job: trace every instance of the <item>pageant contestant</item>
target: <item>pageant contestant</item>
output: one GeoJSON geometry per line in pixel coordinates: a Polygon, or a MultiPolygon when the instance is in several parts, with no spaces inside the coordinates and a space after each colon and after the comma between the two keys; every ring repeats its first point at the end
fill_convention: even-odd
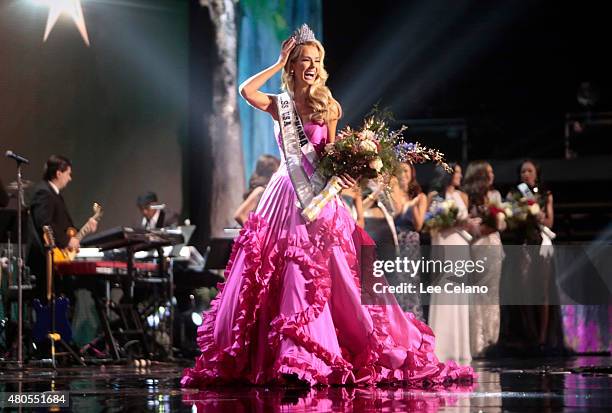
{"type": "MultiPolygon", "coordinates": [[[[445,361],[452,360],[465,363],[471,361],[469,315],[470,309],[468,296],[460,294],[433,294],[430,303],[428,320],[437,339],[435,352],[438,358],[445,361]]],[[[463,235],[468,226],[468,196],[460,190],[462,175],[462,168],[457,164],[453,166],[454,173],[450,175],[444,170],[438,167],[431,185],[432,192],[427,195],[431,203],[437,200],[452,200],[458,209],[457,221],[454,226],[434,233],[431,238],[432,254],[439,259],[457,261],[465,261],[470,259],[470,253],[469,240],[463,235]]],[[[458,283],[457,278],[451,273],[441,273],[431,282],[440,285],[444,285],[448,283],[458,283]]]]}
{"type": "MultiPolygon", "coordinates": [[[[326,205],[314,221],[308,223],[301,217],[301,197],[311,188],[310,179],[320,153],[326,144],[334,140],[337,123],[342,111],[325,84],[328,75],[323,66],[325,51],[306,25],[283,43],[279,59],[276,63],[243,83],[240,93],[251,105],[270,114],[280,130],[277,139],[282,155],[281,166],[271,179],[255,212],[251,214],[235,243],[226,272],[226,283],[204,316],[197,340],[202,352],[193,368],[187,369],[182,380],[182,386],[195,387],[238,381],[256,384],[299,381],[306,384],[375,384],[381,382],[398,382],[412,386],[436,385],[473,377],[472,368],[440,363],[434,354],[434,338],[430,328],[396,305],[376,306],[361,305],[360,297],[359,266],[360,248],[373,242],[356,224],[338,196],[326,205]],[[258,90],[278,71],[282,71],[282,95],[267,95],[258,90]]],[[[355,185],[355,180],[344,175],[341,180],[344,189],[355,185]]]]}
{"type": "Polygon", "coordinates": [[[497,344],[500,326],[499,290],[504,252],[502,246],[500,232],[506,228],[506,221],[500,219],[497,212],[492,219],[490,210],[496,207],[498,211],[503,208],[501,193],[494,188],[494,172],[492,167],[487,161],[474,161],[468,165],[463,185],[463,189],[468,196],[469,201],[468,209],[472,217],[481,217],[482,221],[474,235],[474,239],[470,247],[472,260],[485,260],[487,264],[484,271],[472,278],[474,285],[487,286],[488,294],[474,294],[470,296],[470,311],[469,318],[470,344],[471,354],[475,357],[484,357],[487,351],[497,344]]]}

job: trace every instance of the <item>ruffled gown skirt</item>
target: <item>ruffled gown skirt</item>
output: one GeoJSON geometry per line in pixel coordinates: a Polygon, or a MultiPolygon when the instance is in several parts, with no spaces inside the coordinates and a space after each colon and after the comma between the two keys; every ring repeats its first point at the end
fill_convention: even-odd
{"type": "Polygon", "coordinates": [[[204,316],[203,324],[198,329],[198,342],[201,352],[193,368],[186,369],[181,384],[186,387],[202,387],[212,384],[243,382],[259,385],[281,380],[290,374],[309,384],[373,384],[383,382],[400,382],[417,387],[450,383],[462,379],[473,379],[471,367],[460,367],[453,363],[440,363],[434,353],[434,338],[431,329],[409,313],[404,313],[397,304],[380,306],[361,304],[359,261],[362,245],[373,245],[372,241],[354,222],[339,198],[327,204],[316,221],[306,225],[296,205],[297,199],[284,164],[270,181],[257,209],[250,217],[235,242],[230,260],[226,269],[226,282],[204,316]]]}

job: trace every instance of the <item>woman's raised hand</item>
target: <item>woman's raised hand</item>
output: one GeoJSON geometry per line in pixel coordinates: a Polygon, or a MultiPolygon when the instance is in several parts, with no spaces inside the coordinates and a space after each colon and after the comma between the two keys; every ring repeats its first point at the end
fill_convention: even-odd
{"type": "Polygon", "coordinates": [[[296,40],[294,36],[292,36],[282,42],[280,54],[278,60],[278,64],[285,66],[285,63],[286,64],[290,54],[296,44],[296,40]]]}

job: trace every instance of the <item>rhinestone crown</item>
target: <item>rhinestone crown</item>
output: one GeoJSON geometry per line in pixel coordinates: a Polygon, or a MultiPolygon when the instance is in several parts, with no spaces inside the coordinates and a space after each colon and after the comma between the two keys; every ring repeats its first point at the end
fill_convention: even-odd
{"type": "Polygon", "coordinates": [[[307,42],[316,40],[314,32],[310,29],[308,25],[304,23],[294,32],[293,36],[295,37],[296,41],[296,45],[302,44],[307,42]]]}

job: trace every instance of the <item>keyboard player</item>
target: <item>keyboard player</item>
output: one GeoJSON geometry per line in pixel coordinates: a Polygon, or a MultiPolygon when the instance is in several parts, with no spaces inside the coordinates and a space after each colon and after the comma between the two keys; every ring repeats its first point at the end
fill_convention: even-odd
{"type": "Polygon", "coordinates": [[[149,230],[158,229],[166,227],[173,227],[177,226],[179,222],[179,218],[178,214],[166,208],[166,205],[158,201],[157,194],[151,191],[145,193],[138,196],[136,202],[139,212],[140,210],[141,218],[140,227],[149,230]]]}

